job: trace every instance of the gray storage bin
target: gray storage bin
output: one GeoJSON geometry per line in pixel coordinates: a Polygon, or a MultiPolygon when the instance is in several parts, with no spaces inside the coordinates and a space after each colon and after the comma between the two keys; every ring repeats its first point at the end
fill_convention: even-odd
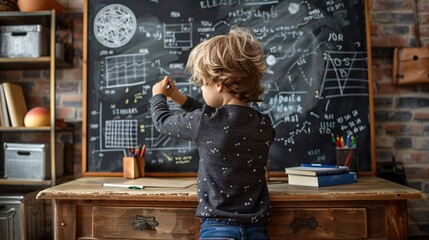
{"type": "MultiPolygon", "coordinates": [[[[5,163],[5,177],[9,179],[22,179],[43,180],[50,179],[51,173],[50,151],[49,144],[31,144],[9,143],[4,143],[5,163]]],[[[64,171],[63,150],[63,144],[57,142],[56,157],[56,177],[62,176],[64,171]]]]}
{"type": "Polygon", "coordinates": [[[48,30],[41,25],[13,25],[9,26],[0,26],[1,34],[1,45],[0,56],[4,58],[15,58],[38,57],[45,56],[49,55],[49,34],[48,30]]]}
{"type": "Polygon", "coordinates": [[[5,240],[22,240],[26,239],[30,240],[35,239],[41,239],[44,235],[44,205],[42,200],[37,200],[36,197],[38,191],[28,192],[10,191],[0,192],[0,239],[5,240]]]}

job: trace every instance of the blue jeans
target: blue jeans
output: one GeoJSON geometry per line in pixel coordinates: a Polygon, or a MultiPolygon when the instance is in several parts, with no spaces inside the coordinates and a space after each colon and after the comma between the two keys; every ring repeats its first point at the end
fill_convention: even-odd
{"type": "Polygon", "coordinates": [[[223,220],[215,219],[204,219],[201,224],[199,239],[202,240],[265,240],[269,240],[266,225],[260,224],[243,224],[235,223],[223,220]]]}

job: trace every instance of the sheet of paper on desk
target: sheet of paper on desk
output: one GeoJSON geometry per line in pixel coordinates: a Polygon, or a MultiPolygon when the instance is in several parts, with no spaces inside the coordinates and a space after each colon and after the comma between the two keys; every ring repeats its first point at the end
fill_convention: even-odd
{"type": "Polygon", "coordinates": [[[137,185],[142,185],[146,188],[152,188],[150,187],[157,188],[186,188],[196,184],[196,180],[183,179],[177,178],[173,179],[155,178],[144,177],[142,178],[135,179],[128,181],[127,181],[122,184],[137,185]]]}

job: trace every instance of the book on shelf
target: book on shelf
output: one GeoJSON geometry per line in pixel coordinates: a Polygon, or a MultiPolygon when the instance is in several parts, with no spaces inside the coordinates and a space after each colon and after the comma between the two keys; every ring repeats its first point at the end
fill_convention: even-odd
{"type": "Polygon", "coordinates": [[[288,176],[288,184],[293,185],[305,186],[316,187],[320,187],[337,185],[355,183],[357,182],[357,178],[356,173],[352,172],[348,172],[350,173],[345,173],[326,175],[314,176],[310,176],[290,174],[288,176]]]}
{"type": "Polygon", "coordinates": [[[24,96],[22,87],[20,85],[6,82],[2,84],[3,86],[8,111],[10,119],[11,126],[13,127],[17,127],[24,126],[24,119],[27,112],[27,107],[24,96]]]}
{"type": "Polygon", "coordinates": [[[4,127],[9,127],[11,126],[10,123],[9,115],[7,107],[6,98],[4,92],[3,86],[4,85],[0,84],[0,116],[1,126],[4,127]]]}
{"type": "Polygon", "coordinates": [[[297,166],[295,167],[291,167],[285,168],[285,173],[288,174],[302,175],[311,176],[316,176],[329,175],[343,173],[348,173],[349,171],[349,167],[345,166],[339,166],[325,167],[321,166],[321,167],[301,166],[297,166]]]}

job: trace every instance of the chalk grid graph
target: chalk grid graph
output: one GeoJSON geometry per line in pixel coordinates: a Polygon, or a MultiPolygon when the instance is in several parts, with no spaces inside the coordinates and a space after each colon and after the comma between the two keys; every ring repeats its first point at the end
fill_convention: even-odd
{"type": "Polygon", "coordinates": [[[138,146],[138,134],[137,130],[138,128],[138,124],[137,120],[106,120],[105,139],[105,144],[106,148],[133,148],[138,146]]]}

